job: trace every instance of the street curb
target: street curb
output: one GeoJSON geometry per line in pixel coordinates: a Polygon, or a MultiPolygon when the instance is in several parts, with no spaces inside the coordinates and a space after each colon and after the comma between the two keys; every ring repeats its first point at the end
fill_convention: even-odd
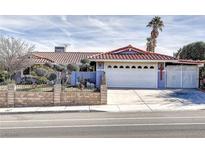
{"type": "Polygon", "coordinates": [[[201,108],[191,108],[165,109],[160,109],[146,110],[133,109],[129,110],[117,110],[114,108],[113,110],[113,106],[116,106],[114,105],[106,106],[105,108],[105,106],[101,109],[95,106],[92,107],[88,106],[65,106],[47,107],[38,107],[12,108],[0,108],[0,115],[11,114],[23,114],[48,113],[70,113],[79,112],[83,113],[96,112],[110,112],[114,113],[127,112],[166,112],[191,111],[195,111],[199,110],[201,111],[205,110],[205,107],[201,108]]]}
{"type": "Polygon", "coordinates": [[[73,109],[73,107],[63,106],[58,106],[56,109],[52,107],[45,108],[43,107],[39,107],[35,108],[37,107],[31,108],[33,107],[26,108],[4,108],[0,109],[0,110],[0,115],[5,114],[25,114],[29,113],[27,114],[33,113],[31,114],[36,113],[52,113],[69,112],[90,112],[90,110],[88,106],[82,106],[83,109],[73,109]],[[3,111],[1,111],[1,110],[5,110],[3,111]],[[28,109],[30,108],[30,110],[28,109]]]}
{"type": "Polygon", "coordinates": [[[72,111],[38,111],[34,112],[36,111],[26,112],[0,112],[0,115],[17,114],[37,114],[42,113],[40,114],[46,113],[44,114],[49,113],[75,113],[79,112],[80,113],[84,113],[82,112],[86,113],[93,112],[91,111],[86,111],[74,110],[72,111]]]}
{"type": "Polygon", "coordinates": [[[54,113],[87,113],[102,112],[118,113],[134,113],[147,112],[145,113],[150,112],[177,112],[192,111],[205,111],[205,109],[187,109],[185,110],[161,110],[145,111],[119,111],[115,112],[111,111],[107,111],[93,110],[84,111],[86,110],[80,110],[64,111],[34,111],[26,112],[22,111],[14,112],[0,112],[0,115],[16,114],[37,114],[41,113],[39,114],[54,113]]]}

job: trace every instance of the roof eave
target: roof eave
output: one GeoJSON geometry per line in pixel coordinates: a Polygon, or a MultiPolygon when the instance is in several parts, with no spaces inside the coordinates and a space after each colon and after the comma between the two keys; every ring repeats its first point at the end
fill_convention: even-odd
{"type": "Polygon", "coordinates": [[[178,60],[129,60],[115,59],[90,59],[91,61],[102,62],[178,62],[178,60]]]}

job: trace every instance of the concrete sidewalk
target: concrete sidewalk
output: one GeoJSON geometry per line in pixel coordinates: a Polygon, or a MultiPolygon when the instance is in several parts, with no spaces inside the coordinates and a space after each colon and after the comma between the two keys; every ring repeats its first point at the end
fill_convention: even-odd
{"type": "Polygon", "coordinates": [[[176,107],[177,106],[163,105],[156,105],[148,106],[144,104],[139,104],[141,105],[104,105],[84,106],[65,106],[45,107],[31,107],[11,108],[0,108],[0,114],[20,113],[34,113],[53,112],[146,112],[165,111],[181,111],[200,110],[205,110],[205,104],[193,105],[180,106],[176,107]]]}

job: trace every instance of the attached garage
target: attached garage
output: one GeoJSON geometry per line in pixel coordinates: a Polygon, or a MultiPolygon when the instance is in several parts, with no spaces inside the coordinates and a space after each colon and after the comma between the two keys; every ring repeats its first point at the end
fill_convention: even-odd
{"type": "MultiPolygon", "coordinates": [[[[106,78],[108,88],[169,88],[198,88],[199,74],[199,67],[203,67],[200,62],[191,60],[187,60],[177,59],[174,57],[157,53],[150,52],[144,51],[138,48],[134,47],[130,45],[125,47],[93,56],[90,59],[96,62],[96,71],[104,73],[96,73],[99,75],[95,78],[101,80],[101,74],[105,73],[105,80],[106,78]]],[[[99,84],[100,82],[95,81],[99,84]]]]}
{"type": "Polygon", "coordinates": [[[156,64],[154,65],[126,65],[107,65],[106,72],[107,83],[108,87],[130,88],[156,88],[157,84],[157,68],[156,64]]]}
{"type": "Polygon", "coordinates": [[[167,83],[167,88],[198,88],[198,80],[199,82],[198,75],[199,71],[198,70],[198,66],[196,65],[170,65],[172,66],[167,66],[166,69],[167,74],[167,78],[166,85],[167,83]]]}

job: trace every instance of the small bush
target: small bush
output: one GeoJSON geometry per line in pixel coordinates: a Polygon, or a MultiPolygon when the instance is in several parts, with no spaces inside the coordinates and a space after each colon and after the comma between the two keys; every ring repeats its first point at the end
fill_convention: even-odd
{"type": "Polygon", "coordinates": [[[8,78],[9,80],[9,75],[7,71],[0,71],[0,82],[5,82],[8,78]]]}
{"type": "Polygon", "coordinates": [[[88,59],[82,59],[81,62],[83,64],[90,64],[90,60],[88,59]]]}
{"type": "Polygon", "coordinates": [[[90,71],[91,70],[91,66],[88,64],[83,64],[81,65],[80,66],[80,71],[90,71]]]}
{"type": "Polygon", "coordinates": [[[56,80],[57,76],[55,73],[50,73],[48,76],[48,80],[51,81],[56,80]]]}
{"type": "Polygon", "coordinates": [[[32,71],[31,74],[33,76],[37,76],[36,72],[32,71]]]}
{"type": "Polygon", "coordinates": [[[61,65],[56,64],[55,63],[54,68],[56,71],[60,71],[60,72],[64,70],[65,68],[61,65]]]}
{"type": "Polygon", "coordinates": [[[36,74],[41,77],[46,76],[47,72],[44,68],[36,68],[35,71],[36,74]]]}
{"type": "Polygon", "coordinates": [[[72,72],[73,71],[79,71],[80,69],[78,65],[74,64],[68,64],[67,67],[68,71],[72,72]]]}
{"type": "Polygon", "coordinates": [[[46,77],[39,77],[38,79],[37,77],[37,82],[35,83],[40,84],[47,84],[48,80],[46,77]]]}

